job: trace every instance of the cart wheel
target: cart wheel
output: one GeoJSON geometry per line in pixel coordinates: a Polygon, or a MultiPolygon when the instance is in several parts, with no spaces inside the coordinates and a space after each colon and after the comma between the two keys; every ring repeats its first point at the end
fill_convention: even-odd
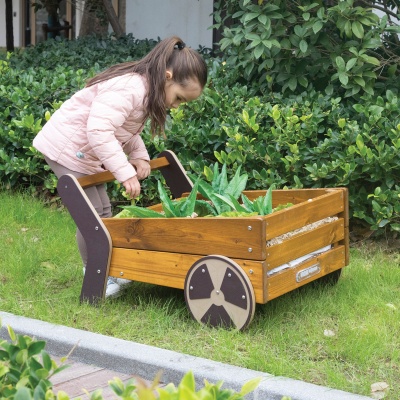
{"type": "Polygon", "coordinates": [[[255,297],[253,288],[250,280],[239,265],[226,257],[217,255],[212,255],[200,259],[192,265],[187,274],[184,288],[185,300],[193,318],[199,322],[216,327],[218,326],[223,327],[234,328],[241,330],[247,327],[253,319],[255,308],[255,297]]]}

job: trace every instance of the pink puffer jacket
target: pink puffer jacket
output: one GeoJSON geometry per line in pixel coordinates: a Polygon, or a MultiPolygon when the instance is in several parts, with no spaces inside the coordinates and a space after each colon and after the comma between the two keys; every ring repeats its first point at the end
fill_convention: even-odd
{"type": "Polygon", "coordinates": [[[140,134],[143,129],[145,118],[144,101],[147,89],[147,84],[144,78],[136,74],[127,74],[94,85],[79,91],[63,104],[52,116],[35,138],[33,142],[34,147],[50,159],[72,170],[86,174],[92,174],[106,169],[112,172],[117,180],[122,182],[136,175],[134,167],[129,163],[129,159],[140,159],[149,160],[149,156],[140,134]]]}

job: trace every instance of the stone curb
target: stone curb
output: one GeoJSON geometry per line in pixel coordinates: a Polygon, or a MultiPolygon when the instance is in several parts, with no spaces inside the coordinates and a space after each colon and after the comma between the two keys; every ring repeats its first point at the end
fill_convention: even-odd
{"type": "Polygon", "coordinates": [[[147,380],[152,381],[158,372],[162,371],[161,380],[165,383],[173,382],[176,386],[187,371],[192,370],[198,387],[202,386],[205,379],[212,383],[223,381],[223,387],[239,391],[245,382],[257,377],[263,377],[262,381],[256,390],[247,396],[246,399],[263,400],[281,400],[282,396],[287,396],[294,400],[365,400],[371,398],[283,377],[278,377],[257,371],[229,365],[202,358],[192,356],[120,339],[32,319],[14,315],[9,313],[0,312],[1,327],[0,332],[0,338],[9,339],[7,328],[8,324],[17,333],[27,335],[47,342],[46,351],[55,356],[66,356],[74,348],[71,359],[87,364],[109,369],[117,372],[137,375],[147,380]]]}

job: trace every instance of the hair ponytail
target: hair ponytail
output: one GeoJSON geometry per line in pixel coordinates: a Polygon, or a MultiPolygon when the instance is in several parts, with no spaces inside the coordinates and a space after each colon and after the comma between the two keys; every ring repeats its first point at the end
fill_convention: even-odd
{"type": "Polygon", "coordinates": [[[177,36],[174,36],[163,40],[156,45],[145,57],[140,60],[123,63],[111,67],[88,81],[86,86],[91,86],[99,82],[129,73],[136,73],[142,75],[147,79],[149,87],[145,102],[147,117],[151,117],[151,129],[154,134],[163,131],[167,115],[165,101],[166,70],[173,70],[173,80],[184,87],[190,79],[197,80],[203,89],[207,81],[207,67],[205,62],[199,53],[190,48],[177,36]]]}

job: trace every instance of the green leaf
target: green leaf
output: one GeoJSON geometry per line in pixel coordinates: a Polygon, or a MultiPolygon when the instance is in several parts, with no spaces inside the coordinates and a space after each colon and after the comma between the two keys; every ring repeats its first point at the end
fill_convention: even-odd
{"type": "Polygon", "coordinates": [[[251,20],[259,17],[260,13],[247,13],[246,15],[245,13],[243,20],[244,22],[248,22],[251,21],[251,20]]]}
{"type": "Polygon", "coordinates": [[[225,195],[216,194],[217,197],[221,199],[221,201],[225,203],[231,208],[236,211],[241,212],[248,212],[248,210],[241,205],[240,204],[237,200],[237,199],[232,196],[228,194],[224,196],[225,195]]]}
{"type": "Polygon", "coordinates": [[[197,199],[197,195],[200,179],[200,177],[195,183],[189,195],[184,201],[181,208],[180,209],[180,216],[183,217],[188,217],[192,215],[195,209],[196,199],[197,199]]]}
{"type": "Polygon", "coordinates": [[[232,195],[235,199],[238,199],[243,190],[245,190],[248,178],[247,174],[240,175],[241,170],[241,166],[239,166],[234,176],[225,189],[222,194],[228,194],[232,195]]]}
{"type": "MultiPolygon", "coordinates": [[[[204,168],[203,173],[208,181],[212,181],[214,175],[213,172],[210,167],[206,166],[204,166],[204,168]]],[[[215,165],[217,165],[216,163],[215,165]]]]}
{"type": "Polygon", "coordinates": [[[33,397],[30,390],[26,387],[20,387],[16,392],[14,396],[14,400],[29,400],[33,399],[33,397]]]}
{"type": "Polygon", "coordinates": [[[215,196],[215,192],[213,188],[213,187],[206,182],[202,180],[200,180],[198,189],[202,196],[212,202],[219,215],[223,210],[223,204],[219,198],[215,196]]]}
{"type": "Polygon", "coordinates": [[[158,190],[162,204],[163,211],[165,212],[165,216],[168,218],[175,217],[179,217],[180,215],[178,211],[176,209],[173,203],[162,184],[160,180],[159,179],[157,183],[158,185],[158,190]]]}
{"type": "Polygon", "coordinates": [[[16,340],[16,335],[14,331],[11,326],[7,326],[8,333],[11,340],[14,341],[16,340]]]}
{"type": "Polygon", "coordinates": [[[341,72],[338,74],[339,80],[343,85],[347,85],[349,80],[349,78],[347,74],[343,72],[341,72]]]}
{"type": "Polygon", "coordinates": [[[43,385],[37,385],[35,389],[33,394],[34,400],[41,400],[45,399],[45,389],[41,386],[43,385]]]}
{"type": "Polygon", "coordinates": [[[235,210],[235,206],[232,202],[228,196],[220,195],[222,194],[215,193],[215,196],[220,199],[222,203],[224,203],[229,206],[232,210],[235,210]]]}
{"type": "Polygon", "coordinates": [[[263,44],[259,44],[254,50],[253,52],[254,54],[255,59],[259,59],[262,55],[264,53],[264,49],[265,49],[263,44]]]}
{"type": "MultiPolygon", "coordinates": [[[[90,398],[90,400],[103,400],[102,389],[96,389],[95,391],[91,393],[90,398]]],[[[119,395],[122,397],[123,395],[124,394],[119,395]]],[[[58,398],[57,400],[59,400],[58,398]]]]}
{"type": "Polygon", "coordinates": [[[131,212],[130,211],[126,209],[127,210],[123,210],[114,216],[114,218],[131,218],[132,216],[131,212]]]}
{"type": "Polygon", "coordinates": [[[0,378],[5,375],[9,372],[9,368],[4,364],[0,364],[0,378]]]}
{"type": "Polygon", "coordinates": [[[194,393],[196,388],[195,379],[192,371],[190,371],[186,373],[182,379],[178,387],[181,388],[181,387],[185,387],[192,391],[194,393]]]}
{"type": "Polygon", "coordinates": [[[377,58],[369,56],[365,54],[364,53],[361,57],[364,61],[368,63],[376,66],[380,66],[380,62],[377,58]]]}
{"type": "Polygon", "coordinates": [[[35,372],[38,378],[41,379],[45,379],[49,377],[49,371],[47,369],[43,368],[36,370],[35,372]]]}
{"type": "Polygon", "coordinates": [[[216,193],[212,185],[202,180],[200,180],[198,189],[200,193],[204,198],[209,200],[212,201],[213,194],[216,193]]]}
{"type": "Polygon", "coordinates": [[[116,394],[120,397],[123,393],[124,385],[120,378],[114,378],[113,380],[109,382],[109,386],[114,392],[116,394]]]}
{"type": "Polygon", "coordinates": [[[291,77],[288,82],[289,89],[290,88],[293,92],[296,89],[297,85],[297,81],[296,77],[291,77]]]}
{"type": "Polygon", "coordinates": [[[344,60],[341,56],[337,56],[335,60],[337,66],[339,71],[342,70],[342,71],[346,69],[345,61],[344,60]]]}
{"type": "Polygon", "coordinates": [[[241,390],[240,393],[243,397],[244,396],[255,390],[259,385],[262,379],[261,377],[257,377],[247,382],[243,385],[241,390]]]}
{"type": "Polygon", "coordinates": [[[353,33],[357,38],[362,39],[364,36],[364,29],[362,24],[358,21],[353,21],[351,25],[351,28],[353,33]]]}
{"type": "MultiPolygon", "coordinates": [[[[215,177],[213,181],[213,185],[212,185],[216,192],[222,194],[225,190],[228,185],[227,171],[227,167],[225,163],[222,166],[220,174],[219,172],[215,174],[215,177]]],[[[217,167],[218,169],[218,164],[217,167]]]]}
{"type": "Polygon", "coordinates": [[[268,19],[267,15],[263,14],[260,14],[258,17],[259,22],[263,25],[266,25],[268,20],[268,19]]]}
{"type": "Polygon", "coordinates": [[[255,216],[260,215],[256,212],[252,212],[244,211],[246,212],[234,211],[226,211],[216,216],[219,217],[244,217],[255,216]]]}
{"type": "Polygon", "coordinates": [[[272,211],[272,192],[274,187],[272,184],[271,186],[267,191],[263,204],[263,211],[266,213],[263,215],[267,215],[271,213],[272,211]]]}
{"type": "Polygon", "coordinates": [[[17,353],[16,360],[17,363],[22,365],[23,364],[28,360],[28,350],[26,349],[22,349],[17,353]]]}
{"type": "Polygon", "coordinates": [[[253,202],[244,194],[242,192],[241,197],[243,204],[247,211],[251,212],[255,211],[253,206],[253,202]]]}
{"type": "Polygon", "coordinates": [[[143,218],[165,218],[165,215],[150,209],[136,206],[134,205],[130,205],[132,206],[124,206],[121,208],[127,209],[131,213],[132,217],[143,218]]]}
{"type": "MultiPolygon", "coordinates": [[[[70,398],[68,394],[66,392],[62,391],[58,391],[57,394],[57,400],[70,400],[70,398]]],[[[94,393],[98,391],[96,390],[91,396],[90,400],[94,400],[93,397],[94,393]]],[[[101,399],[103,399],[102,396],[101,399]]]]}
{"type": "Polygon", "coordinates": [[[356,144],[360,151],[361,150],[365,147],[365,145],[363,139],[363,138],[359,133],[356,138],[356,144]]]}
{"type": "Polygon", "coordinates": [[[46,342],[44,341],[34,341],[33,343],[29,345],[28,349],[28,353],[30,357],[31,356],[39,354],[45,348],[46,344],[46,342]]]}
{"type": "Polygon", "coordinates": [[[308,46],[307,42],[303,39],[302,39],[299,44],[299,47],[302,53],[306,53],[308,48],[308,46]]]}
{"type": "Polygon", "coordinates": [[[357,58],[353,58],[349,60],[348,60],[346,64],[346,71],[348,71],[352,69],[357,62],[357,58]]]}
{"type": "Polygon", "coordinates": [[[195,205],[195,213],[200,217],[210,216],[209,215],[213,216],[217,215],[217,211],[216,210],[208,201],[202,200],[196,200],[195,205]]]}
{"type": "Polygon", "coordinates": [[[314,34],[316,34],[323,28],[323,24],[322,21],[318,20],[316,21],[315,21],[312,27],[314,34]]]}
{"type": "Polygon", "coordinates": [[[41,353],[42,358],[43,362],[43,366],[50,371],[52,368],[52,361],[48,353],[44,350],[42,350],[41,353]]]}
{"type": "Polygon", "coordinates": [[[70,368],[70,365],[68,364],[64,365],[62,365],[54,369],[53,374],[54,375],[68,368],[70,368]]]}

